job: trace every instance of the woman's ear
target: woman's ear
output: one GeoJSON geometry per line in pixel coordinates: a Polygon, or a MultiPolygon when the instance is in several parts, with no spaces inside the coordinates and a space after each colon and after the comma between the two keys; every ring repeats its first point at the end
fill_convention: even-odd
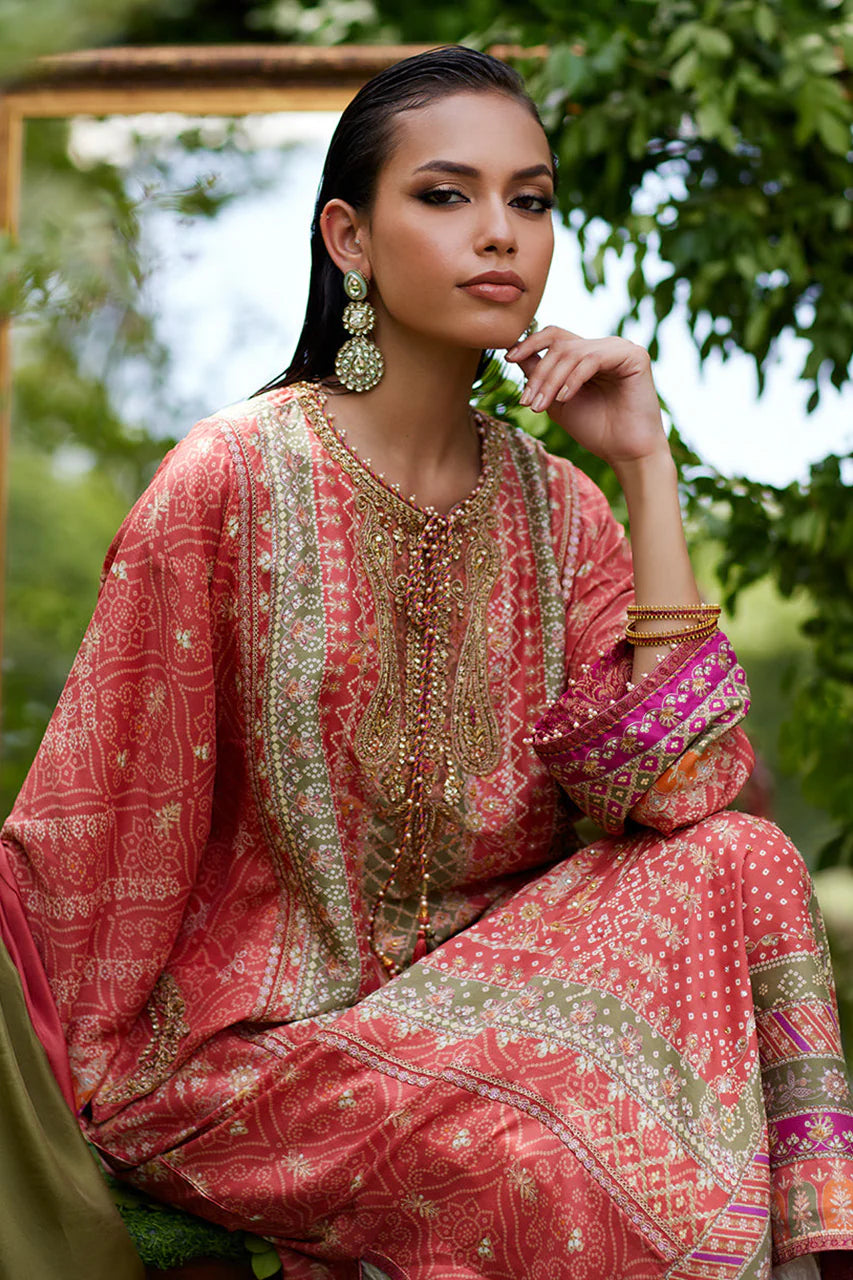
{"type": "Polygon", "coordinates": [[[329,257],[344,274],[350,270],[357,270],[370,280],[370,266],[363,241],[364,225],[356,210],[346,202],[337,198],[328,202],[321,212],[320,228],[329,257]]]}

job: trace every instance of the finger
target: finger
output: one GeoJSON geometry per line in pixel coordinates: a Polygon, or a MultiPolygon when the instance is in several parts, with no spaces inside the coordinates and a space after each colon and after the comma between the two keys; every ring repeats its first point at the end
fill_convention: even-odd
{"type": "Polygon", "coordinates": [[[539,377],[530,403],[534,411],[542,411],[555,402],[562,402],[570,398],[599,371],[601,360],[595,353],[587,351],[583,354],[569,359],[562,358],[545,374],[539,377]]]}
{"type": "Polygon", "coordinates": [[[545,350],[549,344],[546,328],[520,338],[507,349],[506,355],[508,359],[514,362],[519,362],[533,354],[545,350]]]}
{"type": "Polygon", "coordinates": [[[582,387],[600,372],[602,363],[601,358],[593,353],[587,353],[576,363],[574,367],[563,372],[562,385],[555,390],[553,399],[560,403],[565,403],[572,399],[582,387]]]}
{"type": "Polygon", "coordinates": [[[556,342],[563,338],[578,339],[578,336],[569,331],[552,326],[547,326],[531,334],[521,338],[507,350],[506,357],[511,361],[518,362],[532,354],[540,352],[550,348],[556,342]]]}
{"type": "Polygon", "coordinates": [[[555,358],[550,352],[543,356],[535,356],[527,358],[521,366],[527,380],[520,397],[520,403],[529,406],[538,394],[543,379],[546,375],[548,367],[552,365],[555,358]]]}
{"type": "Polygon", "coordinates": [[[553,349],[539,359],[537,365],[530,375],[525,392],[521,398],[521,403],[533,405],[535,401],[537,410],[541,407],[538,403],[543,396],[547,397],[547,403],[551,402],[570,371],[581,357],[581,352],[576,352],[569,356],[562,347],[553,349]]]}

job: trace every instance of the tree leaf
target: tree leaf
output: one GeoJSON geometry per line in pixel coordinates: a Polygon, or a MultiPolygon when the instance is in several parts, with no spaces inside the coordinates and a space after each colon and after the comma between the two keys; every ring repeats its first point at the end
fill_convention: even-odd
{"type": "Polygon", "coordinates": [[[670,71],[670,79],[673,87],[682,93],[692,86],[698,78],[699,64],[699,57],[697,51],[691,48],[672,67],[670,71]]]}
{"type": "Polygon", "coordinates": [[[718,59],[724,59],[730,57],[733,51],[733,43],[727,33],[719,28],[697,23],[695,34],[695,45],[704,57],[718,59]]]}
{"type": "Polygon", "coordinates": [[[271,1250],[267,1253],[261,1254],[253,1254],[251,1261],[254,1275],[260,1280],[265,1280],[269,1277],[279,1274],[282,1270],[282,1264],[278,1254],[271,1250]]]}
{"type": "Polygon", "coordinates": [[[771,43],[776,36],[778,29],[778,22],[774,11],[767,4],[757,4],[753,12],[753,20],[756,32],[761,39],[767,43],[771,43]]]}
{"type": "Polygon", "coordinates": [[[244,1236],[244,1244],[248,1251],[254,1254],[263,1254],[269,1252],[273,1247],[270,1241],[266,1239],[247,1232],[244,1236]]]}
{"type": "Polygon", "coordinates": [[[822,110],[818,116],[816,123],[818,133],[828,150],[840,156],[846,156],[853,146],[853,129],[850,122],[831,110],[822,110]]]}
{"type": "Polygon", "coordinates": [[[695,45],[695,37],[700,24],[696,22],[684,22],[679,24],[667,41],[662,52],[662,60],[667,61],[674,61],[680,58],[689,50],[693,50],[695,45]]]}

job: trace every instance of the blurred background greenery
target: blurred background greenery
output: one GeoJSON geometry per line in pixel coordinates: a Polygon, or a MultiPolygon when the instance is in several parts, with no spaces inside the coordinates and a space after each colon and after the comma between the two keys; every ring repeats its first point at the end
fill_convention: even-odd
{"type": "MultiPolygon", "coordinates": [[[[581,240],[585,284],[592,291],[607,283],[614,259],[629,262],[622,323],[650,315],[649,342],[654,356],[662,324],[678,300],[703,358],[746,351],[754,361],[760,390],[784,334],[802,338],[813,409],[827,385],[845,386],[853,353],[853,185],[851,181],[853,0],[554,0],[438,0],[427,7],[402,0],[152,0],[0,1],[0,77],[14,80],[37,55],[96,45],[179,43],[461,41],[483,47],[506,42],[537,53],[518,62],[541,109],[561,171],[559,210],[581,240]]],[[[169,390],[175,356],[158,331],[140,207],[160,200],[192,226],[215,220],[235,200],[267,179],[234,125],[213,140],[195,127],[177,128],[168,164],[140,137],[131,162],[81,160],[69,144],[70,122],[42,121],[28,124],[20,237],[0,243],[0,309],[15,317],[13,431],[0,806],[8,810],[53,708],[93,604],[99,562],[127,507],[142,489],[173,435],[187,428],[169,390]],[[226,181],[198,177],[175,187],[174,150],[199,158],[196,173],[227,173],[226,181]],[[127,368],[135,370],[136,396],[127,396],[127,368]]],[[[749,729],[773,784],[772,814],[799,844],[815,871],[833,943],[847,1025],[853,1029],[853,507],[848,500],[853,455],[823,458],[806,479],[777,487],[717,471],[683,444],[675,425],[673,436],[693,549],[708,593],[725,598],[728,628],[751,679],[754,697],[749,729]]],[[[563,436],[517,406],[513,387],[496,379],[483,402],[571,454],[563,436]]],[[[614,481],[593,459],[576,457],[620,509],[614,481]]]]}

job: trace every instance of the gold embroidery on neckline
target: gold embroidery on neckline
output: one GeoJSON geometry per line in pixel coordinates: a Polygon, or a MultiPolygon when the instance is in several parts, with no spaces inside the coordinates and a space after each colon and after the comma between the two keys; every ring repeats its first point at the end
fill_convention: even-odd
{"type": "Polygon", "coordinates": [[[299,402],[319,440],[356,485],[356,507],[361,517],[357,546],[374,596],[379,642],[379,676],[366,713],[356,733],[355,749],[363,763],[374,768],[398,758],[388,781],[392,800],[401,804],[405,796],[405,774],[415,727],[413,720],[423,649],[421,631],[410,616],[405,643],[405,677],[402,681],[393,614],[406,611],[406,597],[414,567],[421,554],[421,537],[429,521],[444,527],[452,560],[465,559],[466,587],[456,578],[451,582],[439,643],[447,658],[453,610],[461,616],[469,607],[469,620],[461,646],[453,689],[449,691],[446,660],[434,670],[433,706],[450,706],[449,740],[436,724],[431,745],[434,760],[446,765],[445,801],[451,804],[458,798],[462,772],[483,777],[498,767],[502,746],[489,690],[487,636],[487,607],[500,567],[500,550],[495,535],[494,505],[501,477],[502,449],[499,433],[489,419],[478,415],[482,441],[482,469],[478,483],[469,496],[445,515],[429,513],[406,499],[374,475],[333,429],[322,406],[322,394],[308,386],[298,388],[299,402]],[[395,559],[405,554],[409,573],[393,575],[395,559]]]}
{"type": "Polygon", "coordinates": [[[445,515],[423,509],[382,481],[346,444],[331,425],[313,387],[298,390],[300,406],[320,443],[352,481],[358,522],[355,542],[372,594],[378,631],[378,678],[355,734],[354,751],[364,767],[380,777],[398,829],[390,873],[371,910],[371,944],[390,973],[397,970],[399,961],[377,948],[377,931],[385,932],[378,914],[394,880],[400,892],[414,873],[422,880],[418,938],[429,931],[427,898],[431,847],[437,838],[440,811],[449,814],[462,803],[467,776],[487,776],[497,768],[503,751],[499,727],[490,692],[488,640],[488,606],[502,564],[495,509],[502,468],[503,443],[498,428],[478,415],[483,462],[478,483],[469,496],[445,515]]]}

